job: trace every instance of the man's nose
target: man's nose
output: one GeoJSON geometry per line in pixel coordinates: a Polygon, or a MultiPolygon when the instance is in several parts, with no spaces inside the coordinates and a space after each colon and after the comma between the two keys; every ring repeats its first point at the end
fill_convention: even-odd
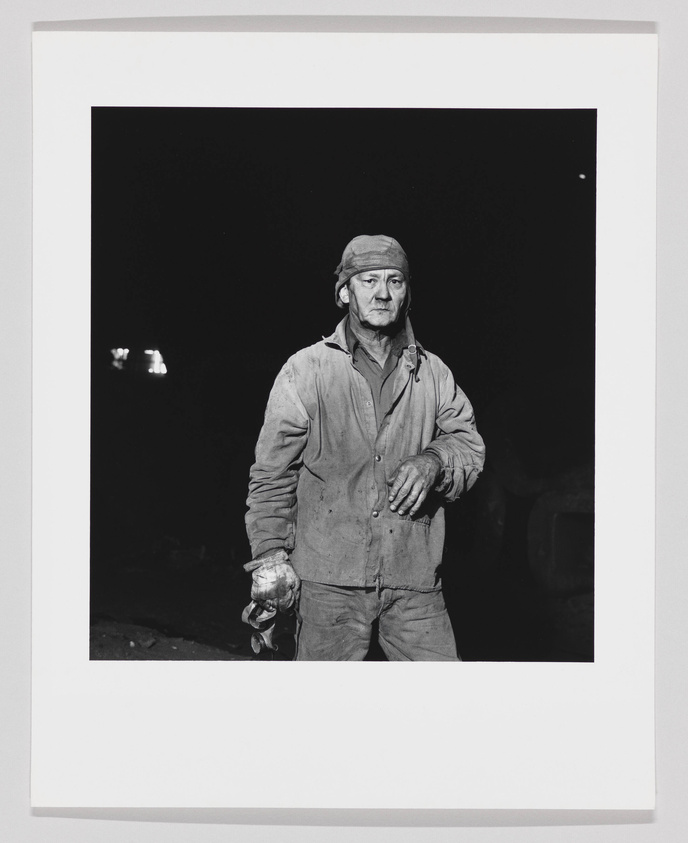
{"type": "Polygon", "coordinates": [[[376,298],[383,300],[391,300],[391,295],[387,282],[381,281],[377,287],[376,294],[376,298]]]}

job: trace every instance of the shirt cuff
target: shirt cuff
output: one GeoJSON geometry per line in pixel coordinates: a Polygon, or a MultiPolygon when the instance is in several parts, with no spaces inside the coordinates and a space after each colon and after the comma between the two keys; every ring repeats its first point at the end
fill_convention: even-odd
{"type": "Polygon", "coordinates": [[[446,465],[440,456],[437,454],[435,450],[430,448],[425,450],[423,453],[435,457],[439,464],[440,470],[434,485],[433,489],[439,493],[443,493],[451,486],[453,473],[450,466],[446,465]]]}

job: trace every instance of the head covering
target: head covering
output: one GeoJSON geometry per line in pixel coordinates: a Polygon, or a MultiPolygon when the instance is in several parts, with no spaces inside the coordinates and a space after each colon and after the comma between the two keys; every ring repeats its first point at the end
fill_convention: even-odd
{"type": "MultiPolygon", "coordinates": [[[[359,235],[349,242],[345,248],[340,263],[335,271],[337,278],[335,289],[335,297],[338,307],[345,307],[339,297],[339,291],[354,275],[366,271],[381,269],[395,269],[402,272],[407,282],[411,282],[408,259],[402,247],[394,238],[384,235],[359,235]]],[[[410,288],[408,289],[406,304],[407,308],[410,302],[410,288]]]]}

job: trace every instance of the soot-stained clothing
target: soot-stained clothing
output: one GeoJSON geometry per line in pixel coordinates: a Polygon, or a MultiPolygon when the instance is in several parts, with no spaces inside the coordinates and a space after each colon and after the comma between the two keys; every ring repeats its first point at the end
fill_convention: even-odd
{"type": "Polygon", "coordinates": [[[394,389],[394,374],[404,349],[410,344],[405,327],[393,337],[387,359],[383,367],[371,357],[352,331],[350,320],[346,320],[345,335],[347,346],[350,352],[353,365],[366,379],[370,385],[378,428],[391,407],[394,389]]]}
{"type": "Polygon", "coordinates": [[[456,384],[449,368],[437,357],[417,344],[407,318],[401,346],[392,349],[397,364],[389,375],[391,402],[384,413],[384,387],[379,402],[384,417],[376,418],[376,403],[369,380],[356,368],[347,338],[347,315],[329,337],[294,354],[282,368],[271,391],[250,477],[246,522],[253,558],[281,547],[291,552],[291,562],[302,580],[351,587],[402,588],[427,592],[441,587],[438,571],[444,543],[444,506],[473,485],[484,463],[484,443],[477,431],[470,401],[456,384]],[[438,483],[414,516],[401,516],[389,508],[389,480],[406,457],[428,452],[437,455],[443,468],[438,483]]]}

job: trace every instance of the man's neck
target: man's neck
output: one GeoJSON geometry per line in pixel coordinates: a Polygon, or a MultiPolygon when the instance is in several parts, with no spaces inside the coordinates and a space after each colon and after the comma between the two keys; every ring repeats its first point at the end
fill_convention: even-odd
{"type": "Polygon", "coordinates": [[[400,330],[401,326],[398,322],[385,331],[376,330],[363,325],[350,314],[349,323],[352,332],[356,338],[371,357],[379,363],[381,367],[384,367],[390,352],[393,338],[400,330]]]}

